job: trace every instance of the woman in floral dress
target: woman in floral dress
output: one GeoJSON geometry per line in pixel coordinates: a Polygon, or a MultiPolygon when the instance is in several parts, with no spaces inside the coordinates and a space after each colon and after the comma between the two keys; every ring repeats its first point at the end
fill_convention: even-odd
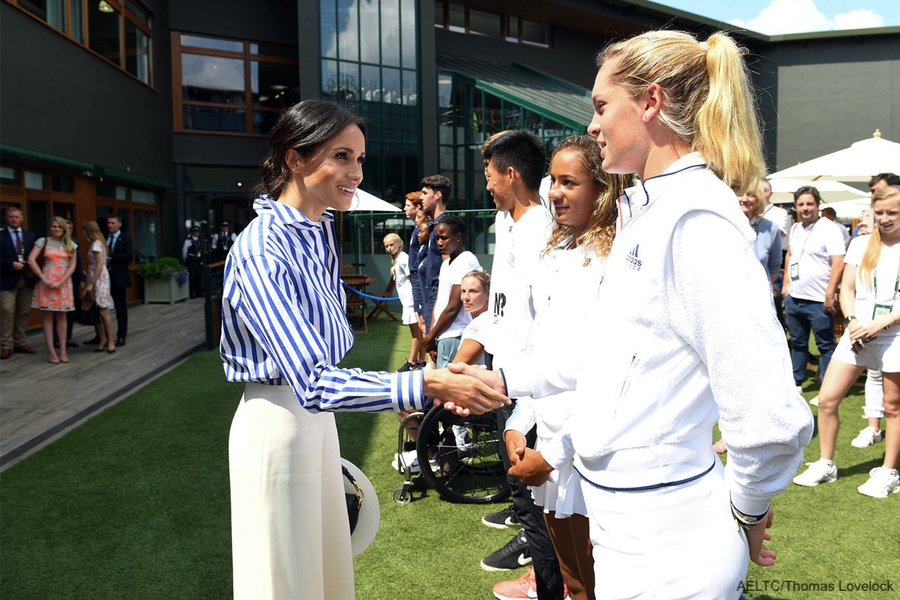
{"type": "Polygon", "coordinates": [[[48,351],[50,364],[68,363],[66,343],[67,320],[66,313],[74,310],[74,298],[71,278],[76,266],[75,255],[76,249],[67,230],[64,218],[56,216],[51,220],[47,237],[38,239],[28,258],[28,263],[33,272],[38,274],[40,279],[35,288],[31,307],[41,309],[44,336],[48,351]],[[54,318],[59,345],[59,356],[55,350],[53,341],[54,325],[54,318]],[[43,254],[43,269],[38,266],[38,257],[43,254]]]}
{"type": "Polygon", "coordinates": [[[100,318],[97,324],[97,333],[100,343],[95,352],[101,352],[105,350],[109,353],[115,352],[115,339],[112,333],[112,324],[109,309],[114,305],[111,297],[109,273],[106,267],[107,257],[109,253],[107,245],[96,221],[88,220],[83,223],[82,228],[89,242],[88,257],[88,266],[84,292],[86,300],[89,296],[98,305],[100,318]]]}

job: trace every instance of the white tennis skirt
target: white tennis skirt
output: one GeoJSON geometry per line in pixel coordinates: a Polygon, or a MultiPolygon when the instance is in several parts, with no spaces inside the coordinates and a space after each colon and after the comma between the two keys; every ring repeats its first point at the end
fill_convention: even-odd
{"type": "Polygon", "coordinates": [[[354,577],[349,527],[341,471],[339,442],[333,414],[311,412],[302,408],[289,386],[271,386],[251,383],[247,385],[233,420],[229,440],[234,588],[235,600],[354,600],[354,577]]]}
{"type": "Polygon", "coordinates": [[[413,307],[414,306],[402,306],[402,315],[401,319],[403,324],[406,325],[417,323],[417,315],[413,307]]]}

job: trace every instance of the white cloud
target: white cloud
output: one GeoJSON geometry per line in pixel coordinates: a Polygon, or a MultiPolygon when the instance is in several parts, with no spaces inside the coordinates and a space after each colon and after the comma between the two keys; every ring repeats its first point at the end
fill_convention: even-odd
{"type": "Polygon", "coordinates": [[[772,35],[818,31],[852,29],[883,26],[884,18],[868,9],[859,9],[836,15],[831,19],[818,9],[814,0],[773,0],[757,16],[749,21],[739,19],[731,20],[732,24],[754,31],[772,35]]]}
{"type": "Polygon", "coordinates": [[[884,18],[880,15],[868,9],[860,9],[836,15],[834,20],[835,22],[835,29],[856,29],[876,27],[882,27],[884,24],[884,18]]]}
{"type": "Polygon", "coordinates": [[[748,29],[772,35],[810,31],[820,31],[832,28],[830,21],[816,6],[814,0],[774,0],[755,17],[746,23],[734,23],[748,29]]]}

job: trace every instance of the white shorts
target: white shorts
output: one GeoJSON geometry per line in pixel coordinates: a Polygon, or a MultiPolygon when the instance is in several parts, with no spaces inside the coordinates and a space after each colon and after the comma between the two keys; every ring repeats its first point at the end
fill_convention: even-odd
{"type": "Polygon", "coordinates": [[[831,358],[850,365],[858,366],[890,373],[900,373],[900,339],[897,335],[883,336],[877,336],[858,352],[852,350],[849,335],[844,335],[840,340],[831,358]]]}
{"type": "Polygon", "coordinates": [[[680,598],[730,600],[739,600],[749,564],[749,549],[746,537],[733,518],[722,464],[717,458],[713,471],[687,484],[642,491],[610,491],[597,488],[582,479],[582,487],[590,521],[590,531],[593,547],[597,600],[654,600],[680,598]]]}
{"type": "Polygon", "coordinates": [[[413,307],[414,306],[402,306],[402,315],[401,320],[404,325],[408,325],[413,324],[418,322],[417,315],[413,307]]]}

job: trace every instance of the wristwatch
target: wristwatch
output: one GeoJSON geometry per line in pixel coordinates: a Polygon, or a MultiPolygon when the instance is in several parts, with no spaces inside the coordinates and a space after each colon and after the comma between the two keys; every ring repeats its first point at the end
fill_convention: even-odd
{"type": "Polygon", "coordinates": [[[856,317],[851,315],[844,318],[844,325],[847,326],[852,320],[856,320],[856,317]]]}

